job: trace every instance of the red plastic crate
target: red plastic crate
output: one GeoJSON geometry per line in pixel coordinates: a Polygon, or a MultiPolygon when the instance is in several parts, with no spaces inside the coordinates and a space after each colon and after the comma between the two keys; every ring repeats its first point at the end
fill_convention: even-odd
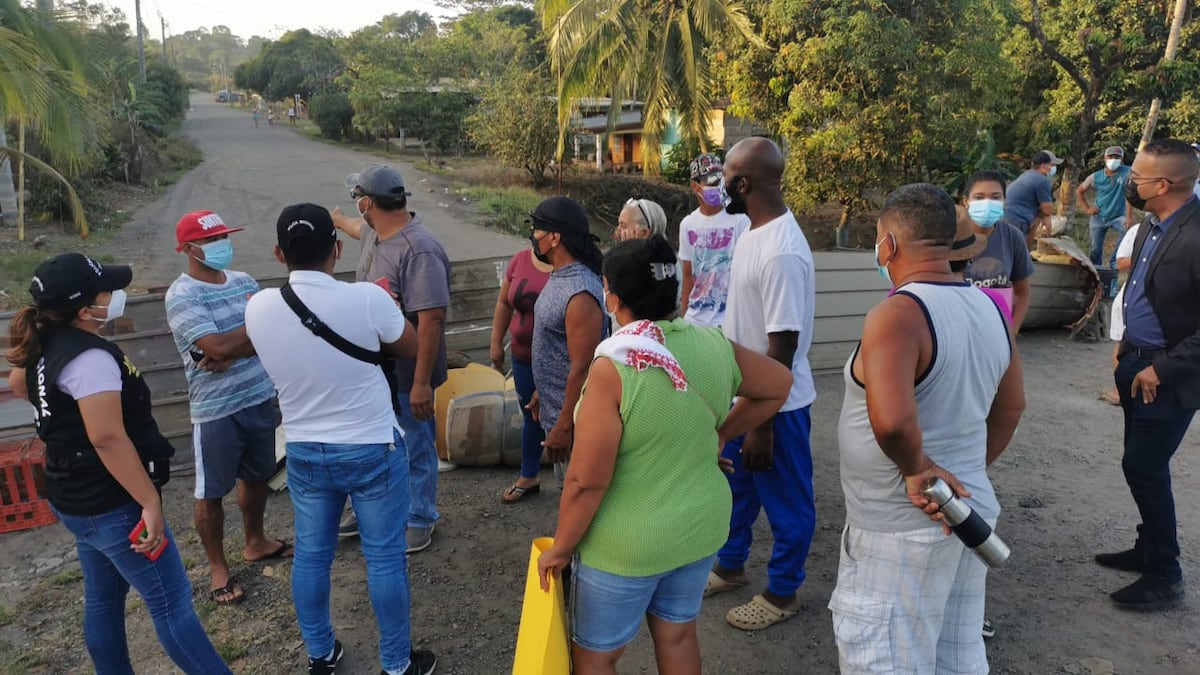
{"type": "Polygon", "coordinates": [[[44,492],[44,446],[39,439],[31,438],[14,441],[0,442],[0,533],[19,531],[51,524],[57,521],[47,500],[40,495],[44,492]]]}

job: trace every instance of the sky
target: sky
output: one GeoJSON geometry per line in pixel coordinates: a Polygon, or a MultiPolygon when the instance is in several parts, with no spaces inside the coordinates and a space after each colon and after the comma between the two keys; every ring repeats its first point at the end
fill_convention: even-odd
{"type": "MultiPolygon", "coordinates": [[[[247,39],[254,35],[277,38],[290,30],[301,28],[329,28],[348,33],[358,28],[375,23],[385,15],[413,10],[424,11],[439,19],[447,14],[430,0],[353,0],[344,4],[327,0],[142,0],[142,20],[150,36],[158,38],[160,34],[159,13],[166,20],[168,35],[181,33],[201,27],[210,28],[215,25],[226,25],[239,37],[247,39]]],[[[125,13],[130,26],[134,26],[135,0],[101,0],[101,4],[117,7],[125,13]]]]}

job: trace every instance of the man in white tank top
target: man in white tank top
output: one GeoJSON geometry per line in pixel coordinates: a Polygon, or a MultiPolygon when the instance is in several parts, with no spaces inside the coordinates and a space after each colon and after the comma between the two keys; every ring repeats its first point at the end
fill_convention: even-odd
{"type": "Polygon", "coordinates": [[[840,471],[847,513],[840,551],[838,580],[830,601],[842,673],[910,672],[927,673],[986,673],[988,669],[982,635],[986,566],[943,526],[936,506],[920,494],[929,479],[943,478],[972,508],[994,526],[1000,509],[985,469],[1009,443],[1025,404],[1019,356],[1011,347],[1006,321],[990,298],[952,273],[947,256],[955,236],[956,215],[952,198],[935,185],[919,184],[902,187],[887,197],[877,225],[876,261],[881,274],[893,284],[895,290],[866,316],[862,341],[845,366],[845,396],[839,424],[840,471]]]}

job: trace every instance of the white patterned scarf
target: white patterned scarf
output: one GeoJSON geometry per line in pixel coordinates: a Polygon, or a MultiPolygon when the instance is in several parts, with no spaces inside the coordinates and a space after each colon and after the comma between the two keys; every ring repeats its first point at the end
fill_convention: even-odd
{"type": "Polygon", "coordinates": [[[625,325],[599,344],[595,352],[595,357],[606,357],[616,362],[630,366],[641,372],[651,367],[662,368],[669,376],[675,389],[681,392],[688,391],[688,381],[678,362],[665,345],[665,336],[661,328],[654,322],[647,320],[640,320],[625,325]]]}

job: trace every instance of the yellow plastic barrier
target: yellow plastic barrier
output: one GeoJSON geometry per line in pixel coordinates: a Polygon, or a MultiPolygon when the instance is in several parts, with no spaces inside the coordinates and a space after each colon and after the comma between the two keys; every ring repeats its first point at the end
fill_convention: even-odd
{"type": "Polygon", "coordinates": [[[542,552],[548,550],[553,543],[553,538],[545,537],[533,540],[512,675],[570,675],[569,646],[563,592],[560,578],[551,577],[549,591],[545,592],[541,589],[538,571],[538,560],[542,552]]]}

